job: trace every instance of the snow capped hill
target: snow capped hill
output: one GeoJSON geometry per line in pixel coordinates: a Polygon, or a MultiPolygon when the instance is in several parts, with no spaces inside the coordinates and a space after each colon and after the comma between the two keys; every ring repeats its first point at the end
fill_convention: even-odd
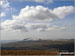
{"type": "Polygon", "coordinates": [[[25,38],[24,41],[34,41],[43,40],[39,38],[35,38],[31,37],[32,38],[25,38]]]}

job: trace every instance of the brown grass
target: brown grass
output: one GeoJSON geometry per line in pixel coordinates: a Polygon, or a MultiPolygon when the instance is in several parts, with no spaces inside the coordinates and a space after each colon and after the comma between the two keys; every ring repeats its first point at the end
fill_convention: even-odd
{"type": "Polygon", "coordinates": [[[1,50],[1,55],[58,55],[58,52],[45,51],[37,50],[1,50]]]}

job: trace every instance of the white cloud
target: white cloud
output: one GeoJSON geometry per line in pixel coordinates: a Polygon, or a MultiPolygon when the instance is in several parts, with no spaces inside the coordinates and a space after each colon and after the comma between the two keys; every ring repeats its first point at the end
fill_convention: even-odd
{"type": "Polygon", "coordinates": [[[24,20],[44,20],[42,21],[46,20],[51,21],[57,19],[63,18],[68,15],[72,13],[74,11],[74,7],[72,6],[65,6],[56,8],[52,10],[48,8],[46,8],[42,6],[35,6],[37,7],[31,6],[32,7],[26,6],[25,8],[21,9],[19,16],[13,16],[13,19],[17,20],[15,19],[24,20]]]}
{"type": "MultiPolygon", "coordinates": [[[[72,6],[65,6],[56,8],[52,10],[48,8],[46,8],[42,6],[35,6],[37,7],[31,6],[32,7],[26,6],[25,8],[21,9],[20,14],[17,16],[13,16],[13,19],[11,20],[6,20],[6,21],[1,23],[1,29],[5,30],[9,31],[7,30],[20,31],[25,31],[26,32],[30,30],[44,31],[57,30],[64,30],[65,28],[66,27],[54,26],[51,27],[47,25],[36,24],[36,22],[34,26],[34,24],[31,25],[30,23],[29,25],[25,23],[27,22],[24,21],[29,20],[34,20],[38,21],[38,20],[42,21],[46,20],[50,21],[58,19],[63,18],[68,15],[72,13],[74,11],[74,7],[72,6]]],[[[28,21],[28,23],[29,23],[29,22],[28,21]]]]}
{"type": "Polygon", "coordinates": [[[1,19],[3,17],[7,15],[3,12],[1,13],[0,14],[1,19]]]}
{"type": "Polygon", "coordinates": [[[25,26],[19,22],[15,20],[7,20],[3,23],[1,23],[1,29],[7,31],[21,31],[24,32],[22,31],[27,32],[27,30],[25,26]]]}
{"type": "Polygon", "coordinates": [[[60,18],[63,18],[68,15],[72,13],[73,11],[74,13],[74,7],[72,6],[62,6],[64,7],[59,7],[54,9],[53,12],[55,14],[60,18]]]}
{"type": "Polygon", "coordinates": [[[0,2],[0,6],[3,8],[11,7],[9,5],[9,2],[6,0],[1,0],[0,2]]]}
{"type": "Polygon", "coordinates": [[[63,26],[64,27],[58,26],[54,26],[56,25],[50,26],[46,24],[26,24],[27,29],[32,30],[39,31],[43,32],[41,31],[52,31],[65,30],[67,28],[63,26]]]}
{"type": "Polygon", "coordinates": [[[45,29],[49,26],[42,24],[26,24],[26,27],[31,30],[43,29],[45,29]]]}
{"type": "MultiPolygon", "coordinates": [[[[20,13],[18,17],[24,19],[29,20],[29,19],[33,20],[31,19],[36,20],[54,20],[52,19],[57,18],[57,16],[50,10],[49,9],[42,6],[35,6],[37,7],[31,6],[32,7],[26,6],[25,8],[21,9],[20,13]]],[[[15,19],[15,16],[14,17],[15,19]]]]}
{"type": "Polygon", "coordinates": [[[66,28],[67,27],[54,26],[50,26],[46,24],[39,24],[41,23],[37,24],[38,23],[33,24],[29,23],[27,24],[19,22],[15,20],[6,20],[5,22],[1,23],[1,30],[10,31],[20,31],[24,32],[33,31],[42,31],[40,32],[45,31],[52,31],[61,30],[65,30],[66,28]]]}
{"type": "Polygon", "coordinates": [[[66,27],[56,26],[51,26],[53,27],[49,27],[45,30],[47,31],[54,30],[66,30],[66,27]]]}

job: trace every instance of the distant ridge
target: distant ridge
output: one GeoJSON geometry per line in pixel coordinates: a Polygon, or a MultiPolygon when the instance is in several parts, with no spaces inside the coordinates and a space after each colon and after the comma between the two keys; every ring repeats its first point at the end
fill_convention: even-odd
{"type": "Polygon", "coordinates": [[[74,51],[74,40],[73,39],[69,40],[65,39],[67,40],[61,40],[63,41],[59,40],[35,40],[35,41],[31,39],[25,39],[21,41],[14,42],[3,44],[1,44],[1,49],[4,50],[55,50],[53,51],[57,50],[62,51],[60,50],[70,51],[74,51]]]}
{"type": "Polygon", "coordinates": [[[19,40],[0,40],[0,44],[2,44],[14,42],[21,41],[19,40]]]}

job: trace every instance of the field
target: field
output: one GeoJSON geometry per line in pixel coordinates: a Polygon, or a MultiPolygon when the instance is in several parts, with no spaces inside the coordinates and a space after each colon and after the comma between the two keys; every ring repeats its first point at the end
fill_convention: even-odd
{"type": "Polygon", "coordinates": [[[35,50],[1,50],[1,55],[58,55],[58,52],[45,51],[35,50]]]}

